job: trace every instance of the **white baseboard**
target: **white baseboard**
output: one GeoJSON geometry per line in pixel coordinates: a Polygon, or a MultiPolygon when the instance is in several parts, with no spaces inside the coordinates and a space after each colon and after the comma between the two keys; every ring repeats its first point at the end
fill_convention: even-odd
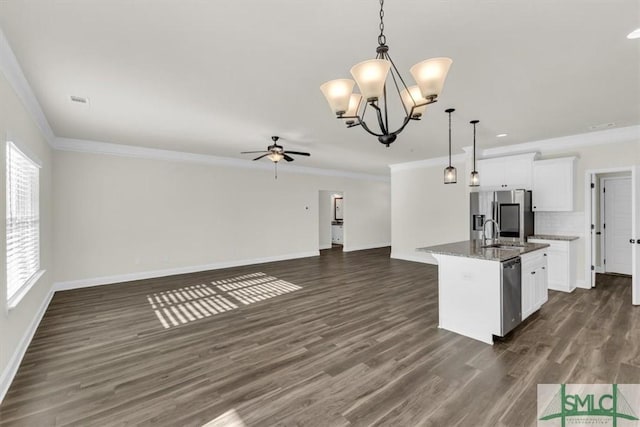
{"type": "Polygon", "coordinates": [[[402,260],[422,263],[434,265],[438,264],[436,259],[429,254],[425,253],[400,253],[391,251],[391,258],[396,259],[402,260]]]}
{"type": "Polygon", "coordinates": [[[348,252],[364,250],[378,248],[387,247],[391,246],[391,242],[383,242],[381,243],[376,243],[363,245],[351,246],[344,246],[343,248],[343,252],[348,252]]]}
{"type": "Polygon", "coordinates": [[[587,286],[587,282],[583,279],[580,279],[576,281],[576,287],[578,288],[587,289],[591,289],[591,287],[589,286],[587,286]]]}
{"type": "Polygon", "coordinates": [[[183,274],[212,270],[242,266],[309,257],[319,256],[319,251],[311,251],[298,253],[259,258],[229,261],[202,265],[159,270],[100,277],[68,281],[58,282],[54,283],[53,288],[54,291],[61,291],[103,285],[155,278],[183,274]]]}
{"type": "Polygon", "coordinates": [[[25,332],[17,347],[11,357],[9,362],[0,376],[0,403],[2,402],[16,374],[28,347],[53,296],[54,292],[51,289],[38,309],[31,323],[25,332]]]}

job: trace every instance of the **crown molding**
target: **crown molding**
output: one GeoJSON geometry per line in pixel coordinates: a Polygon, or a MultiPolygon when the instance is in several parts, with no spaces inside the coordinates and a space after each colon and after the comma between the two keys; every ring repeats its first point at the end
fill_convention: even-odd
{"type": "Polygon", "coordinates": [[[18,97],[29,112],[47,141],[53,147],[55,136],[36,97],[24,75],[23,71],[2,29],[0,27],[0,69],[14,90],[18,97]]]}
{"type": "MultiPolygon", "coordinates": [[[[449,163],[449,157],[447,156],[440,157],[414,161],[394,164],[390,164],[389,167],[393,173],[395,171],[416,169],[432,167],[439,166],[447,166],[449,163]]],[[[463,163],[466,159],[466,154],[456,154],[451,157],[451,163],[463,163]]]]}
{"type": "MultiPolygon", "coordinates": [[[[630,126],[548,139],[484,149],[476,149],[477,158],[481,159],[511,155],[537,154],[535,153],[545,154],[563,152],[591,146],[636,142],[640,144],[640,125],[630,126]]],[[[427,159],[389,165],[391,171],[405,170],[448,165],[448,156],[427,159]]],[[[452,162],[462,162],[472,155],[473,146],[466,146],[462,148],[465,154],[458,154],[452,157],[452,162]]]]}
{"type": "MultiPolygon", "coordinates": [[[[486,158],[535,152],[543,154],[569,151],[569,150],[599,145],[624,143],[629,142],[640,142],[640,126],[635,125],[624,127],[604,130],[566,136],[510,145],[477,150],[477,154],[479,158],[486,158]]],[[[472,150],[472,146],[467,146],[462,148],[469,156],[472,150]]]]}
{"type": "MultiPolygon", "coordinates": [[[[146,159],[193,163],[228,167],[263,170],[273,170],[272,163],[255,162],[248,160],[176,151],[128,145],[87,140],[64,138],[56,138],[53,145],[55,149],[65,151],[146,159]]],[[[321,168],[288,165],[283,168],[279,168],[278,173],[283,174],[292,173],[345,178],[370,181],[389,182],[390,176],[369,174],[321,168]]]]}

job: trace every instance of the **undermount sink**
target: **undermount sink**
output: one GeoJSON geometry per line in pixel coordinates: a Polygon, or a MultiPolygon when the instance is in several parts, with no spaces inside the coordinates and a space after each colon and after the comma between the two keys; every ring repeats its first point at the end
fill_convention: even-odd
{"type": "Polygon", "coordinates": [[[497,243],[493,243],[495,244],[490,244],[481,246],[482,248],[501,249],[515,249],[524,248],[525,246],[521,244],[498,243],[497,243]]]}

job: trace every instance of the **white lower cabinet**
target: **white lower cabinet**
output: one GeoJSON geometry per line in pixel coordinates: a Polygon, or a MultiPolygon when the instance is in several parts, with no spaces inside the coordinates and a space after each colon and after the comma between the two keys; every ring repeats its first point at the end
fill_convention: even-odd
{"type": "Polygon", "coordinates": [[[545,249],[525,254],[521,256],[522,265],[522,299],[521,303],[522,315],[522,321],[539,309],[548,300],[547,265],[547,254],[545,249]]]}
{"type": "Polygon", "coordinates": [[[542,243],[551,245],[546,250],[548,257],[548,279],[549,289],[567,292],[572,292],[576,287],[576,274],[577,252],[575,246],[575,241],[567,241],[536,239],[528,239],[528,242],[535,243],[542,243]]]}

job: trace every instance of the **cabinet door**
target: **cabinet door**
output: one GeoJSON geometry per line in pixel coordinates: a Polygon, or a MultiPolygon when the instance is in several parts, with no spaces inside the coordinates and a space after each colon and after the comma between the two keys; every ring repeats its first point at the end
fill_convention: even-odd
{"type": "Polygon", "coordinates": [[[573,173],[574,158],[558,159],[551,160],[535,161],[533,167],[533,190],[532,194],[534,211],[573,211],[573,205],[574,190],[573,185],[573,173]]]}
{"type": "Polygon", "coordinates": [[[532,163],[530,159],[511,159],[511,160],[504,162],[502,166],[504,173],[504,179],[505,189],[513,190],[514,189],[525,189],[530,190],[532,187],[532,163]]]}
{"type": "Polygon", "coordinates": [[[528,316],[534,312],[536,308],[535,303],[535,290],[536,284],[535,279],[536,272],[532,270],[523,270],[522,279],[521,290],[522,300],[521,302],[522,320],[526,319],[528,316]]]}
{"type": "Polygon", "coordinates": [[[491,189],[495,190],[504,189],[504,173],[503,162],[499,159],[490,159],[488,160],[481,160],[477,162],[477,168],[480,178],[480,187],[483,189],[491,189]]]}
{"type": "Polygon", "coordinates": [[[548,301],[548,280],[547,269],[546,265],[540,267],[539,272],[538,270],[536,277],[537,283],[536,281],[537,295],[537,306],[541,306],[548,301]]]}
{"type": "Polygon", "coordinates": [[[569,276],[568,272],[569,270],[569,256],[568,251],[562,250],[555,250],[549,249],[547,253],[548,255],[548,284],[550,289],[559,290],[567,292],[570,291],[569,276]]]}

